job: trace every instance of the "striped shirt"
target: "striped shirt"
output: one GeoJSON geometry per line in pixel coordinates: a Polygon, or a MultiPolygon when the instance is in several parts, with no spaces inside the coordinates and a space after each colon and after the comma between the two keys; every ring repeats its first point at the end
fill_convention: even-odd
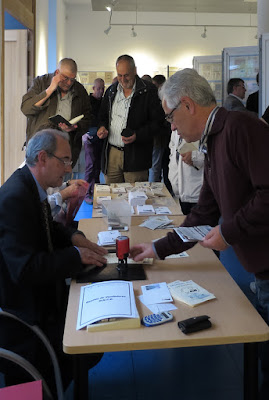
{"type": "Polygon", "coordinates": [[[124,92],[122,86],[118,83],[117,89],[117,93],[114,100],[112,107],[112,111],[110,127],[108,140],[109,144],[119,147],[123,147],[124,144],[121,138],[121,133],[124,128],[126,128],[129,110],[130,104],[135,91],[136,83],[135,81],[131,94],[127,97],[125,97],[124,92]]]}

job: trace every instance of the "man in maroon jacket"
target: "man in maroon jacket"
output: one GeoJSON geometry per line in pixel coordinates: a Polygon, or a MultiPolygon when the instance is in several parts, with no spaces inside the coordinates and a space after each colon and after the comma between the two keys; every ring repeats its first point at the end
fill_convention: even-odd
{"type": "MultiPolygon", "coordinates": [[[[200,150],[206,154],[204,181],[197,206],[193,208],[184,221],[182,226],[210,225],[214,227],[200,244],[204,247],[216,250],[223,250],[232,245],[238,258],[246,270],[255,274],[258,310],[269,324],[269,258],[268,254],[269,236],[269,181],[268,177],[269,163],[268,151],[269,145],[269,127],[258,119],[241,112],[235,111],[230,112],[223,108],[217,107],[213,93],[207,81],[194,70],[187,69],[176,72],[163,86],[160,93],[164,110],[173,130],[177,129],[183,139],[190,143],[200,139],[200,150]]],[[[162,259],[171,254],[181,252],[191,247],[195,244],[183,243],[174,231],[156,242],[140,244],[131,248],[131,256],[137,261],[141,260],[146,257],[158,257],[162,259]]],[[[269,351],[263,348],[263,370],[265,374],[262,389],[262,399],[268,399],[269,394],[269,351]]]]}

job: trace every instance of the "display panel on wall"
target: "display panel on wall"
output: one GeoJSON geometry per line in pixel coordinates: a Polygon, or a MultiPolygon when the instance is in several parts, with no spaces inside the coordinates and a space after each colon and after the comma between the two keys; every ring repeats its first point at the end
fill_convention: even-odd
{"type": "Polygon", "coordinates": [[[88,93],[92,92],[92,87],[94,83],[95,79],[100,78],[104,80],[106,88],[111,85],[113,78],[113,72],[111,71],[78,71],[78,76],[77,78],[80,83],[84,86],[88,93]]]}
{"type": "Polygon", "coordinates": [[[217,55],[215,56],[197,56],[193,58],[193,68],[196,69],[198,73],[206,79],[209,83],[212,89],[216,99],[218,105],[220,106],[222,103],[222,66],[221,55],[217,55]]]}
{"type": "MultiPolygon", "coordinates": [[[[259,89],[256,80],[256,76],[259,71],[259,51],[257,46],[245,46],[247,47],[223,48],[223,87],[227,88],[228,79],[235,78],[240,78],[245,81],[245,86],[247,90],[245,94],[244,104],[250,93],[251,94],[259,89]]],[[[223,97],[223,102],[227,96],[227,92],[228,91],[224,90],[223,97]]]]}

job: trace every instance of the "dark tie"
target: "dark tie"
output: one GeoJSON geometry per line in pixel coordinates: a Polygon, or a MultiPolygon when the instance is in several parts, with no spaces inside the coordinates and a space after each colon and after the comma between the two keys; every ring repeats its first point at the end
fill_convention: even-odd
{"type": "Polygon", "coordinates": [[[50,207],[48,202],[46,198],[42,203],[42,207],[44,218],[45,227],[46,231],[48,246],[49,253],[53,251],[53,247],[52,243],[50,225],[49,223],[50,207]]]}

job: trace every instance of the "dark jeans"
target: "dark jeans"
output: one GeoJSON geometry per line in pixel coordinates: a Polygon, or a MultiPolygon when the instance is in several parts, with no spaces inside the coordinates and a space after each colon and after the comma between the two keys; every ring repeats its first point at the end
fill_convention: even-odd
{"type": "MultiPolygon", "coordinates": [[[[261,280],[256,278],[256,287],[257,305],[256,307],[258,311],[263,318],[265,322],[269,325],[269,280],[261,280]]],[[[261,343],[259,347],[259,354],[261,362],[261,367],[263,375],[262,383],[260,393],[260,400],[269,400],[269,342],[268,342],[261,343]]]]}
{"type": "Polygon", "coordinates": [[[89,141],[84,142],[85,152],[85,179],[89,184],[89,188],[86,196],[93,196],[94,190],[94,184],[100,182],[99,178],[101,167],[101,154],[102,150],[103,140],[97,140],[94,144],[89,141]]]}

